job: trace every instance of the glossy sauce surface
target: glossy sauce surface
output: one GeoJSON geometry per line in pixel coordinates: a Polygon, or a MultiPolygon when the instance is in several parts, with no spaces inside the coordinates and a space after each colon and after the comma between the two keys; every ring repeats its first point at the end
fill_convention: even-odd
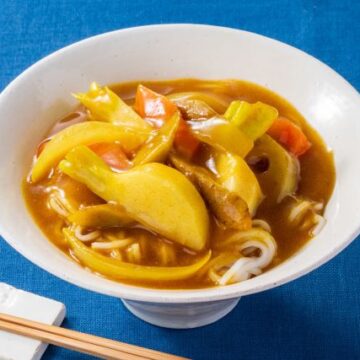
{"type": "MultiPolygon", "coordinates": [[[[335,172],[332,153],[328,150],[318,134],[307,124],[305,120],[294,107],[281,97],[270,91],[254,84],[242,81],[206,81],[186,79],[182,80],[155,82],[142,81],[141,83],[157,92],[167,95],[175,92],[192,91],[199,91],[211,94],[216,93],[224,102],[229,103],[233,100],[238,99],[245,100],[251,103],[258,101],[264,102],[277,108],[280,114],[299,124],[312,145],[309,151],[300,157],[301,177],[296,195],[326,205],[331,195],[335,179],[335,172]]],[[[63,223],[56,213],[48,209],[47,200],[49,187],[60,187],[80,205],[90,205],[103,203],[103,201],[91,192],[83,185],[56,171],[52,178],[43,180],[35,184],[24,181],[23,193],[30,212],[45,235],[58,247],[67,254],[73,257],[65,241],[61,231],[63,223]]],[[[255,218],[265,220],[270,224],[273,235],[278,245],[277,255],[269,267],[273,267],[290,257],[310,239],[309,231],[304,231],[288,223],[289,206],[292,199],[286,199],[279,204],[271,202],[265,193],[272,190],[265,183],[262,189],[266,197],[258,208],[255,218]]],[[[156,265],[156,249],[162,246],[171,246],[176,256],[176,261],[173,265],[186,265],[194,262],[201,254],[196,254],[191,251],[138,227],[127,231],[132,236],[139,238],[140,246],[146,255],[141,259],[141,264],[156,265]]],[[[135,285],[162,288],[200,288],[212,285],[205,277],[194,277],[186,280],[177,281],[170,283],[157,283],[129,282],[135,285]]],[[[132,105],[138,82],[127,83],[112,85],[111,88],[122,98],[132,105]]],[[[56,131],[69,121],[73,124],[86,118],[83,108],[78,108],[75,112],[68,115],[50,130],[49,135],[56,131]]],[[[213,218],[211,224],[211,235],[209,241],[210,249],[225,236],[225,232],[213,218]]],[[[204,165],[209,159],[207,150],[205,145],[195,159],[196,163],[204,165]]],[[[213,250],[213,256],[218,255],[213,250]]],[[[226,233],[232,232],[227,229],[226,233]]]]}

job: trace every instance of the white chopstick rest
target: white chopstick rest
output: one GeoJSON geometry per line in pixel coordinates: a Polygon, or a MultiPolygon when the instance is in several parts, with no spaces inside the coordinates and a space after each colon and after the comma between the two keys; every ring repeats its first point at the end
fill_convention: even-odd
{"type": "MultiPolygon", "coordinates": [[[[50,299],[17,289],[4,283],[0,283],[0,312],[40,322],[59,326],[62,322],[65,316],[66,310],[64,304],[50,299]]],[[[36,360],[40,359],[48,345],[39,341],[6,332],[0,330],[0,360],[36,360]]]]}

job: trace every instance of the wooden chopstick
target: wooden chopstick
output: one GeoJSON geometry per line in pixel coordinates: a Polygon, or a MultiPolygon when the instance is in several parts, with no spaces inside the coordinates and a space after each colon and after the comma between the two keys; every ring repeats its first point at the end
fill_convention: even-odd
{"type": "Polygon", "coordinates": [[[34,338],[47,343],[63,347],[69,349],[96,356],[105,359],[109,359],[114,360],[118,359],[125,360],[134,360],[147,359],[145,358],[115,350],[81,341],[58,335],[48,333],[41,330],[32,329],[25,326],[7,322],[0,320],[0,329],[8,331],[16,334],[34,338]]]}
{"type": "Polygon", "coordinates": [[[97,356],[101,358],[115,360],[138,360],[142,359],[155,360],[184,360],[185,358],[145,348],[91,335],[78,332],[21,318],[6,314],[0,313],[0,329],[11,332],[16,334],[34,338],[47,343],[88,354],[97,356]]]}

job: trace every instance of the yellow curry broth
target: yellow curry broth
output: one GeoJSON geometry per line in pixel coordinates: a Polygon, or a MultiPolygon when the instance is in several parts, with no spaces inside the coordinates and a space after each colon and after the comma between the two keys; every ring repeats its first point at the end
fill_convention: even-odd
{"type": "MultiPolygon", "coordinates": [[[[167,81],[145,81],[141,83],[156,91],[165,95],[178,92],[193,91],[199,91],[211,94],[215,93],[225,102],[229,103],[233,100],[240,99],[252,102],[261,101],[277,108],[280,115],[284,116],[299,124],[312,144],[310,150],[304,155],[300,157],[301,176],[297,193],[298,196],[321,202],[326,205],[331,195],[335,179],[335,172],[332,153],[328,151],[318,134],[309,125],[296,109],[284,99],[263,87],[243,81],[207,81],[188,79],[167,81]]],[[[24,197],[30,212],[38,225],[48,238],[58,247],[67,254],[72,255],[61,232],[61,228],[65,224],[55,212],[50,210],[47,204],[48,190],[49,186],[64,188],[65,192],[79,204],[85,205],[99,204],[104,202],[83,185],[62,174],[57,173],[50,179],[45,179],[35,184],[24,180],[23,187],[24,197]]],[[[273,267],[290,257],[310,239],[309,230],[302,230],[289,224],[288,220],[290,199],[286,199],[279,204],[268,203],[266,197],[258,208],[255,218],[266,220],[271,225],[272,233],[278,245],[277,255],[269,267],[273,267]]],[[[140,264],[158,266],[156,252],[159,246],[164,243],[172,247],[175,254],[175,260],[169,266],[178,266],[190,264],[197,260],[202,254],[196,254],[181,246],[168,241],[140,227],[126,230],[126,235],[139,239],[142,252],[140,264]]],[[[147,282],[122,280],[122,282],[140,286],[147,286],[159,288],[200,288],[214,285],[205,277],[195,276],[185,280],[166,282],[147,282]]],[[[131,105],[133,102],[138,82],[111,85],[111,89],[131,105]]],[[[218,255],[214,245],[222,240],[225,234],[223,230],[212,217],[211,224],[211,235],[209,241],[209,246],[213,251],[213,257],[218,255]]],[[[206,145],[193,162],[200,164],[204,164],[212,154],[206,150],[206,145]]],[[[82,122],[86,116],[80,107],[77,112],[82,122]]],[[[74,115],[69,118],[75,123],[74,115]]]]}

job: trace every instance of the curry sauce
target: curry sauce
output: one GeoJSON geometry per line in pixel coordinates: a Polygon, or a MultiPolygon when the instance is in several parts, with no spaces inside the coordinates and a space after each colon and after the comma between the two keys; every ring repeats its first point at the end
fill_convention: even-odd
{"type": "MultiPolygon", "coordinates": [[[[208,81],[189,79],[166,81],[144,81],[140,83],[163,95],[192,91],[215,95],[225,104],[230,104],[234,100],[242,100],[252,103],[260,101],[276,108],[280,116],[284,116],[299,125],[311,144],[311,148],[303,155],[299,157],[300,173],[296,196],[326,205],[330,198],[335,182],[335,170],[332,153],[326,146],[318,134],[292,105],[278,95],[263,87],[248,82],[235,80],[217,81],[208,81]]],[[[48,203],[49,191],[54,188],[62,189],[70,198],[74,198],[75,206],[84,206],[103,204],[104,200],[92,192],[83,184],[72,179],[55,168],[51,176],[34,183],[25,179],[23,183],[23,193],[28,209],[41,230],[56,246],[69,256],[78,261],[64,237],[62,230],[64,223],[57,213],[50,209],[48,203]]],[[[126,230],[126,237],[137,238],[142,252],[140,265],[160,266],[157,257],[157,249],[167,248],[174,258],[168,262],[173,266],[186,266],[200,258],[208,248],[212,249],[212,259],[219,254],[215,244],[222,242],[223,238],[230,235],[234,230],[224,228],[210,212],[210,236],[205,250],[197,252],[177,244],[138,224],[126,230]]],[[[309,231],[289,223],[288,217],[293,198],[289,196],[278,204],[270,199],[271,186],[262,183],[264,198],[257,210],[255,218],[264,220],[270,225],[272,234],[277,244],[277,252],[268,268],[275,266],[292,256],[312,237],[309,231]]],[[[195,276],[186,279],[174,281],[147,281],[122,279],[121,282],[139,286],[159,288],[176,288],[187,289],[214,286],[207,276],[195,276]]],[[[88,120],[88,114],[84,107],[80,106],[61,120],[49,131],[49,136],[70,124],[88,120]]],[[[132,106],[139,81],[112,85],[109,87],[128,104],[132,106]]],[[[203,143],[192,162],[200,166],[208,166],[212,156],[208,145],[203,143]]],[[[106,229],[111,233],[120,229],[106,229]]],[[[266,167],[259,171],[266,171],[266,167]]]]}

